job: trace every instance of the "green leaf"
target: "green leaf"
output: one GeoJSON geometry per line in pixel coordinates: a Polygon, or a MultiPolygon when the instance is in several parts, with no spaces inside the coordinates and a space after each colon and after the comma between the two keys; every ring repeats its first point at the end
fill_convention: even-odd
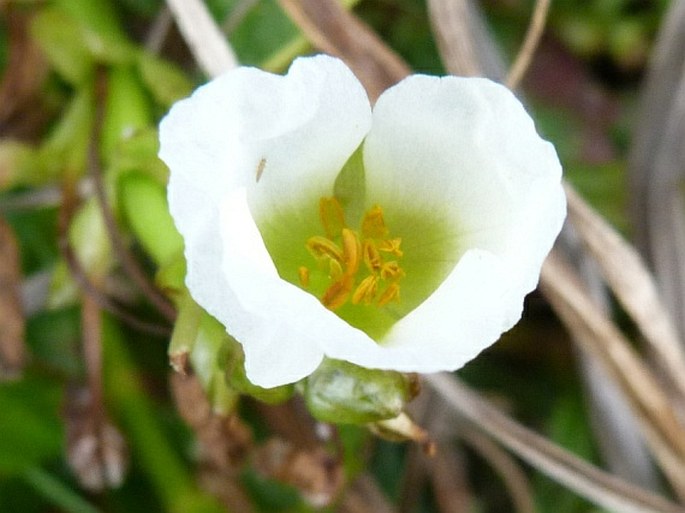
{"type": "Polygon", "coordinates": [[[153,118],[148,97],[137,76],[135,68],[128,66],[117,66],[110,69],[106,105],[103,121],[101,147],[103,158],[107,164],[111,161],[123,141],[132,137],[140,130],[153,126],[153,118]]]}
{"type": "Polygon", "coordinates": [[[157,102],[163,106],[168,108],[176,101],[187,96],[192,92],[193,84],[179,68],[171,62],[163,60],[147,52],[141,52],[137,60],[138,70],[143,82],[157,102]]]}
{"type": "Polygon", "coordinates": [[[129,62],[135,57],[135,49],[123,30],[120,24],[117,13],[112,2],[108,0],[54,0],[57,5],[80,25],[85,46],[97,60],[109,63],[122,63],[129,62]]]}
{"type": "Polygon", "coordinates": [[[44,9],[35,16],[31,24],[31,36],[38,44],[49,62],[64,79],[74,85],[82,84],[92,77],[94,68],[94,61],[92,55],[87,49],[80,24],[60,9],[52,7],[44,9]]]}
{"type": "Polygon", "coordinates": [[[14,474],[21,473],[32,466],[39,465],[51,458],[59,457],[63,450],[63,430],[59,415],[62,394],[62,390],[53,382],[43,379],[29,376],[18,382],[0,384],[0,411],[3,412],[0,427],[0,474],[14,474]]]}
{"type": "Polygon", "coordinates": [[[169,212],[165,188],[155,180],[140,173],[130,172],[121,178],[119,190],[119,199],[123,212],[130,227],[145,250],[158,265],[163,265],[176,257],[183,247],[183,239],[176,229],[172,218],[169,212]]]}

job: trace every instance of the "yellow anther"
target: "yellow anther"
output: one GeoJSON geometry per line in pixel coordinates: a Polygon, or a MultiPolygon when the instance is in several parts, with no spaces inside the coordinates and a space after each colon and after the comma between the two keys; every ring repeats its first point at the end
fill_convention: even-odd
{"type": "Polygon", "coordinates": [[[378,306],[380,307],[384,306],[392,301],[399,302],[400,296],[400,287],[398,283],[394,282],[389,284],[378,300],[378,306]]]}
{"type": "Polygon", "coordinates": [[[359,304],[361,301],[365,304],[370,304],[374,299],[376,295],[378,286],[378,277],[371,275],[365,278],[358,286],[352,296],[351,300],[353,304],[359,304]]]}
{"type": "Polygon", "coordinates": [[[394,239],[389,239],[383,240],[379,243],[378,248],[381,252],[391,253],[399,258],[404,254],[400,247],[402,239],[400,238],[396,238],[394,239]]]}
{"type": "Polygon", "coordinates": [[[363,244],[363,258],[366,265],[368,269],[371,273],[375,273],[381,268],[382,264],[382,260],[381,256],[375,244],[372,240],[366,239],[363,244]]]}
{"type": "Polygon", "coordinates": [[[343,227],[342,232],[343,253],[345,266],[345,272],[347,275],[354,276],[357,272],[359,268],[361,249],[359,239],[356,233],[349,229],[343,227]]]}
{"type": "Polygon", "coordinates": [[[320,259],[326,257],[336,260],[342,264],[343,260],[343,252],[339,247],[339,246],[329,239],[321,236],[313,236],[306,241],[306,246],[309,251],[315,258],[320,259]]]}
{"type": "Polygon", "coordinates": [[[380,273],[382,279],[397,279],[404,275],[404,272],[399,265],[397,261],[392,261],[383,263],[380,273]]]}
{"type": "Polygon", "coordinates": [[[341,263],[333,259],[329,259],[329,278],[335,281],[339,280],[343,276],[344,272],[341,263]]]}
{"type": "Polygon", "coordinates": [[[322,304],[327,308],[331,310],[335,310],[345,304],[353,287],[353,277],[345,275],[339,280],[333,283],[324,293],[321,299],[322,304]]]}
{"type": "Polygon", "coordinates": [[[299,279],[301,284],[304,288],[308,288],[309,286],[310,280],[309,271],[308,267],[300,266],[298,270],[299,279]]]}
{"type": "Polygon", "coordinates": [[[342,230],[345,226],[344,213],[342,207],[337,199],[333,197],[326,198],[320,198],[319,213],[322,224],[328,238],[334,238],[340,235],[342,230]]]}
{"type": "MultiPolygon", "coordinates": [[[[398,262],[404,253],[400,249],[402,238],[388,238],[389,231],[385,223],[382,207],[376,205],[366,212],[361,223],[361,233],[346,227],[343,208],[336,198],[321,198],[319,205],[319,214],[326,235],[310,237],[305,244],[306,248],[319,263],[317,273],[328,271],[328,286],[320,297],[323,305],[330,310],[336,310],[349,302],[355,305],[362,304],[383,307],[389,303],[400,299],[400,281],[406,275],[398,262]]],[[[310,270],[302,265],[298,270],[299,280],[304,289],[310,287],[310,270]]]]}
{"type": "Polygon", "coordinates": [[[362,221],[362,233],[365,238],[372,238],[381,239],[386,237],[388,232],[384,219],[382,210],[380,206],[374,206],[366,213],[362,221]]]}

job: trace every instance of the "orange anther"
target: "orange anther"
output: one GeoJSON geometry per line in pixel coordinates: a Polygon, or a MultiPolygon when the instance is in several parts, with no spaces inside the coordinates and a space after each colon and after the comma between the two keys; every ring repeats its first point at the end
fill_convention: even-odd
{"type": "Polygon", "coordinates": [[[361,251],[359,239],[356,233],[349,229],[343,227],[342,232],[343,254],[344,255],[345,271],[346,275],[354,276],[357,272],[359,268],[360,258],[360,253],[361,251]]]}
{"type": "Polygon", "coordinates": [[[310,282],[309,269],[303,266],[300,266],[298,270],[299,279],[301,284],[304,288],[308,288],[310,282]]]}
{"type": "Polygon", "coordinates": [[[376,205],[369,210],[365,215],[362,221],[362,233],[365,238],[374,238],[379,239],[387,237],[388,230],[385,224],[382,208],[376,205]]]}
{"type": "Polygon", "coordinates": [[[399,302],[400,298],[400,287],[398,283],[394,282],[389,285],[379,298],[378,303],[379,308],[393,301],[399,302]]]}
{"type": "Polygon", "coordinates": [[[333,311],[344,305],[348,298],[353,286],[353,278],[349,276],[343,276],[341,279],[335,282],[325,291],[323,296],[321,299],[322,304],[327,308],[333,311]]]}
{"type": "Polygon", "coordinates": [[[365,304],[370,304],[373,300],[377,292],[378,282],[378,277],[371,275],[365,278],[358,286],[352,296],[351,300],[353,304],[359,304],[361,301],[365,304]]]}
{"type": "Polygon", "coordinates": [[[380,242],[378,246],[379,251],[383,252],[390,253],[398,257],[402,257],[403,252],[400,247],[402,240],[401,238],[396,238],[394,239],[387,239],[380,242]]]}
{"type": "Polygon", "coordinates": [[[306,241],[306,246],[310,253],[317,259],[319,259],[327,257],[339,261],[341,264],[343,261],[343,252],[339,247],[339,246],[329,239],[321,236],[313,236],[306,241]]]}

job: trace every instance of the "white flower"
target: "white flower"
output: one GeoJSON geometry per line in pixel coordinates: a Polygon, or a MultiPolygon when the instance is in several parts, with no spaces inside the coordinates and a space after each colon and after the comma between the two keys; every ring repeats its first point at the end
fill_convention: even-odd
{"type": "Polygon", "coordinates": [[[536,286],[541,266],[566,216],[560,165],[554,149],[537,135],[532,120],[510,91],[488,79],[412,75],[384,93],[372,110],[362,86],[342,62],[327,56],[296,59],[285,77],[246,67],[235,69],[197,90],[191,97],[176,104],[161,124],[161,157],[170,167],[169,208],[184,239],[188,266],[187,285],[194,299],[220,321],[245,350],[247,377],[258,386],[271,387],[296,381],[312,373],[326,356],[367,367],[426,373],[460,368],[519,320],[524,296],[536,286]]]}

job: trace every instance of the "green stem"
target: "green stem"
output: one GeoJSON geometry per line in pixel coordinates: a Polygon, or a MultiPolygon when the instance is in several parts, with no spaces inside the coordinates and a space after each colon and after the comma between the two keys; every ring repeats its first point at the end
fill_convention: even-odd
{"type": "Polygon", "coordinates": [[[67,513],[100,513],[100,511],[55,477],[40,467],[33,467],[24,472],[24,479],[29,484],[38,492],[51,503],[67,513]]]}
{"type": "Polygon", "coordinates": [[[132,447],[132,457],[136,459],[151,481],[155,491],[169,513],[226,513],[216,500],[198,488],[192,474],[172,447],[172,443],[154,416],[155,407],[148,398],[139,380],[138,373],[125,347],[120,333],[114,323],[105,321],[103,334],[106,390],[110,406],[117,415],[132,447]]]}

